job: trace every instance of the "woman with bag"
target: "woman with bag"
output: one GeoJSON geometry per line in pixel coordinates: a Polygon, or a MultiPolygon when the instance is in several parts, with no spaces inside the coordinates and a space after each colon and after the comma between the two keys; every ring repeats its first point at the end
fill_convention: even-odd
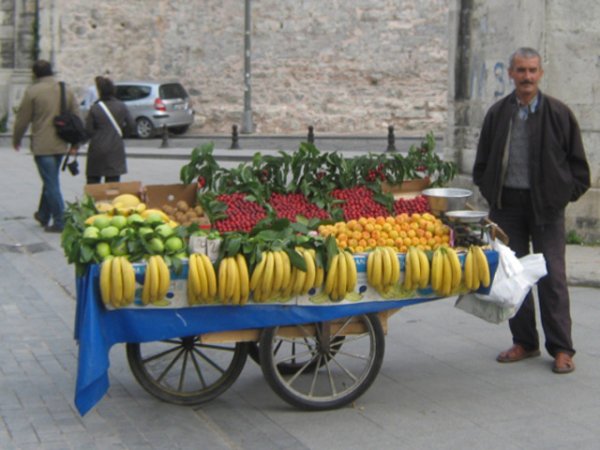
{"type": "Polygon", "coordinates": [[[119,182],[121,175],[127,173],[125,150],[123,138],[135,129],[135,124],[125,104],[119,100],[115,98],[115,87],[111,80],[105,77],[99,76],[95,78],[99,99],[91,108],[86,119],[86,130],[91,138],[88,148],[86,171],[87,184],[99,184],[104,176],[104,182],[119,182]]]}

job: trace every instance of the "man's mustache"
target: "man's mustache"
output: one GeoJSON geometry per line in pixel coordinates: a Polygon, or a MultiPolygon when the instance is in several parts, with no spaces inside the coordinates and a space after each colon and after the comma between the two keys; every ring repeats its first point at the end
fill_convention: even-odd
{"type": "Polygon", "coordinates": [[[520,81],[520,85],[533,85],[533,82],[526,80],[521,82],[520,81]]]}

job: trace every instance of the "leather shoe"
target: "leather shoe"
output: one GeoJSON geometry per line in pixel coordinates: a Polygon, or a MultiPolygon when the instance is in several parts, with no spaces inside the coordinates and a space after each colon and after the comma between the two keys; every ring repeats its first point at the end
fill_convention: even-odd
{"type": "Polygon", "coordinates": [[[45,227],[48,225],[48,221],[43,221],[39,212],[35,212],[33,216],[36,221],[41,225],[39,226],[45,227]]]}
{"type": "Polygon", "coordinates": [[[539,349],[528,351],[522,346],[518,344],[514,344],[511,348],[507,350],[502,352],[497,356],[496,360],[501,363],[517,362],[528,358],[540,356],[540,352],[539,349]]]}
{"type": "Polygon", "coordinates": [[[554,373],[561,374],[565,374],[573,372],[575,370],[575,366],[573,361],[571,355],[564,352],[558,352],[555,357],[554,365],[552,369],[554,373]]]}
{"type": "Polygon", "coordinates": [[[46,226],[44,227],[44,231],[50,233],[62,233],[63,229],[63,227],[62,226],[52,225],[50,226],[46,226]]]}

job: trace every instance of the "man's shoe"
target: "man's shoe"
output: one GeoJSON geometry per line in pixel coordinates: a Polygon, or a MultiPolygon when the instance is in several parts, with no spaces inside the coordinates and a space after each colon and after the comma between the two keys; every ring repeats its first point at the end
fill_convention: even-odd
{"type": "Polygon", "coordinates": [[[50,226],[45,226],[44,231],[50,233],[62,233],[63,229],[63,227],[62,226],[52,225],[50,226]]]}
{"type": "Polygon", "coordinates": [[[511,348],[499,354],[496,359],[499,363],[517,362],[528,358],[540,356],[540,352],[539,349],[528,351],[522,346],[518,344],[514,344],[511,348]]]}
{"type": "Polygon", "coordinates": [[[554,365],[552,369],[554,373],[561,374],[565,374],[573,372],[575,370],[575,366],[571,356],[564,352],[558,352],[555,357],[554,365]]]}
{"type": "Polygon", "coordinates": [[[48,225],[48,221],[43,221],[39,212],[35,212],[33,216],[36,221],[41,225],[39,226],[45,227],[48,225]]]}

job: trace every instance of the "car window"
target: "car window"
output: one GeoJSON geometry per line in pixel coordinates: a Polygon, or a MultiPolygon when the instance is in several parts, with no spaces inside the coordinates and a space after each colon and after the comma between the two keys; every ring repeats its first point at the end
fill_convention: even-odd
{"type": "Polygon", "coordinates": [[[129,85],[120,85],[116,87],[116,97],[123,101],[129,101],[142,99],[150,96],[151,92],[151,86],[129,85]]]}
{"type": "Polygon", "coordinates": [[[181,84],[177,83],[171,83],[169,84],[162,84],[159,89],[159,96],[164,99],[173,99],[184,98],[188,97],[187,93],[181,84]]]}

